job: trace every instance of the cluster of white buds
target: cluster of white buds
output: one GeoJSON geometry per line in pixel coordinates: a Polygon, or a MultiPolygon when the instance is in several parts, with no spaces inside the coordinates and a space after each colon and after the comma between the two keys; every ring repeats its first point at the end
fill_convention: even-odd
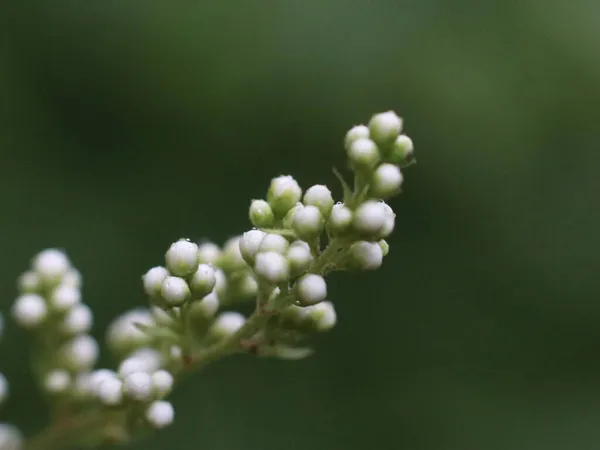
{"type": "Polygon", "coordinates": [[[16,322],[24,328],[35,331],[40,340],[39,345],[42,349],[39,364],[41,375],[40,384],[49,395],[66,395],[74,392],[72,388],[77,376],[89,372],[95,364],[99,355],[99,348],[97,342],[89,333],[92,327],[93,315],[90,308],[82,302],[80,274],[72,265],[65,253],[56,249],[48,249],[41,252],[33,258],[30,270],[22,274],[18,283],[20,294],[13,304],[12,314],[16,322]]]}
{"type": "MultiPolygon", "coordinates": [[[[337,322],[336,310],[329,297],[326,275],[335,270],[374,270],[380,267],[389,250],[387,239],[395,228],[396,214],[386,202],[401,191],[403,176],[401,169],[415,162],[412,141],[402,133],[403,121],[390,111],[374,115],[367,125],[357,125],[346,133],[345,146],[349,167],[354,176],[353,189],[336,170],[344,195],[337,203],[328,186],[318,184],[303,190],[291,175],[281,175],[272,179],[264,198],[251,201],[248,216],[254,228],[230,239],[221,247],[211,242],[195,243],[186,238],[173,242],[166,251],[163,265],[151,268],[142,277],[143,288],[149,298],[149,305],[125,312],[109,325],[106,335],[107,345],[118,358],[117,369],[94,369],[98,354],[98,344],[89,334],[92,324],[92,312],[81,300],[81,282],[79,274],[62,251],[50,248],[33,258],[32,267],[19,278],[20,294],[12,308],[14,319],[24,328],[36,331],[41,349],[36,366],[42,388],[53,399],[70,401],[81,410],[123,413],[121,425],[128,436],[134,436],[140,426],[160,429],[174,422],[174,408],[167,399],[179,375],[223,356],[238,352],[289,359],[301,359],[312,352],[300,344],[313,333],[331,330],[337,322]],[[238,302],[252,300],[256,308],[250,317],[229,309],[238,302]]],[[[21,435],[9,425],[0,424],[0,450],[20,449],[21,435]]],[[[8,387],[5,379],[0,373],[0,403],[6,398],[8,387]]]]}
{"type": "MultiPolygon", "coordinates": [[[[401,169],[415,162],[412,141],[402,133],[403,120],[393,112],[389,111],[373,116],[367,125],[358,125],[349,130],[344,141],[350,169],[355,173],[354,192],[339,175],[344,188],[344,199],[336,203],[330,189],[324,185],[314,185],[304,191],[291,175],[283,175],[273,178],[264,199],[255,199],[250,203],[249,218],[254,228],[244,233],[239,241],[239,252],[259,283],[259,299],[263,297],[263,306],[268,310],[279,310],[297,328],[323,331],[332,328],[336,321],[335,308],[327,301],[328,292],[324,274],[336,269],[374,270],[380,267],[389,250],[387,239],[394,230],[396,215],[386,201],[401,191],[403,176],[401,169]]],[[[231,316],[232,331],[242,323],[242,319],[236,316],[231,316]]]]}

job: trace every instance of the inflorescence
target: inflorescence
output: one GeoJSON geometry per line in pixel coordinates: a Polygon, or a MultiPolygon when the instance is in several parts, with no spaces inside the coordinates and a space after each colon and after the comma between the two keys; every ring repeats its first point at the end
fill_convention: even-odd
{"type": "MultiPolygon", "coordinates": [[[[166,399],[180,377],[227,355],[238,353],[298,360],[312,354],[306,342],[313,334],[330,330],[336,323],[336,310],[329,298],[325,277],[330,272],[344,270],[370,271],[380,267],[389,250],[386,240],[394,229],[396,216],[386,200],[400,193],[403,181],[402,168],[414,163],[412,140],[402,133],[402,120],[392,111],[374,115],[367,125],[357,125],[347,132],[344,143],[353,181],[352,186],[335,170],[343,189],[343,198],[337,202],[326,185],[314,185],[303,191],[293,176],[283,175],[272,179],[265,198],[252,200],[249,209],[249,219],[253,227],[220,247],[209,241],[196,243],[186,239],[178,239],[166,251],[163,265],[150,268],[142,278],[143,288],[149,299],[149,305],[126,312],[111,322],[106,334],[107,347],[119,359],[116,369],[96,368],[100,347],[90,334],[93,318],[91,309],[82,302],[80,275],[63,252],[56,249],[44,250],[33,258],[31,268],[19,277],[19,294],[12,308],[12,315],[16,322],[34,335],[36,348],[34,371],[40,387],[48,397],[55,418],[48,430],[26,444],[27,449],[63,448],[83,442],[124,442],[149,430],[167,427],[174,419],[174,407],[166,399]],[[254,312],[247,318],[234,308],[244,302],[254,302],[254,312]],[[58,431],[65,416],[77,419],[68,431],[58,431]]],[[[0,450],[20,449],[25,445],[18,430],[12,425],[0,424],[0,450]]],[[[0,373],[0,402],[7,397],[8,383],[0,373]]]]}

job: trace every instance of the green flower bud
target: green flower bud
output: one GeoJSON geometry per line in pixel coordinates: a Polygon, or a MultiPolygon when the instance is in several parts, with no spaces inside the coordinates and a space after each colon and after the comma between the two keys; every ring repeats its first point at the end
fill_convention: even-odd
{"type": "Polygon", "coordinates": [[[267,252],[272,251],[280,254],[284,254],[287,250],[289,246],[289,242],[282,236],[277,234],[271,233],[266,233],[260,243],[258,251],[261,252],[267,252]]]}
{"type": "Polygon", "coordinates": [[[287,280],[289,276],[289,264],[286,258],[279,253],[270,251],[263,253],[258,253],[256,257],[254,269],[257,276],[262,280],[272,285],[276,285],[287,280]]]}
{"type": "Polygon", "coordinates": [[[404,135],[401,135],[397,137],[385,159],[390,163],[399,165],[404,167],[414,162],[414,148],[412,140],[408,136],[404,135]]]}
{"type": "Polygon", "coordinates": [[[290,229],[292,228],[293,220],[295,213],[300,209],[304,207],[304,203],[298,202],[287,212],[283,219],[283,228],[286,229],[290,229]]]}
{"type": "Polygon", "coordinates": [[[226,242],[223,247],[223,251],[219,259],[219,266],[227,271],[234,271],[244,267],[247,265],[240,251],[240,240],[241,236],[235,236],[226,242]]]}
{"type": "Polygon", "coordinates": [[[313,305],[324,301],[327,295],[327,286],[323,277],[315,274],[306,274],[297,281],[294,287],[299,301],[304,305],[313,305]]]}
{"type": "Polygon", "coordinates": [[[371,172],[375,166],[379,163],[380,159],[379,150],[374,141],[365,138],[361,138],[353,142],[347,151],[350,164],[353,170],[361,172],[371,172]]]}
{"type": "Polygon", "coordinates": [[[382,147],[387,147],[395,140],[402,130],[402,119],[396,115],[396,113],[392,111],[377,114],[372,117],[369,123],[370,138],[382,147]]]}
{"type": "Polygon", "coordinates": [[[342,203],[337,203],[339,204],[334,205],[332,209],[331,214],[327,222],[327,228],[330,233],[335,236],[337,235],[341,235],[347,232],[352,222],[353,218],[353,214],[351,210],[342,203]]]}
{"type": "Polygon", "coordinates": [[[315,206],[321,211],[321,213],[324,217],[328,217],[334,204],[334,200],[331,192],[326,186],[322,185],[315,185],[306,190],[303,198],[303,202],[306,207],[310,205],[315,206]]]}
{"type": "Polygon", "coordinates": [[[381,266],[383,259],[383,253],[382,246],[377,242],[372,242],[360,241],[352,244],[348,252],[350,266],[358,270],[376,270],[381,266]]]}
{"type": "Polygon", "coordinates": [[[292,224],[292,227],[299,238],[307,240],[313,239],[319,236],[322,232],[325,220],[320,210],[315,206],[309,205],[298,209],[295,213],[292,224]]]}
{"type": "Polygon", "coordinates": [[[288,176],[280,176],[272,179],[267,195],[267,200],[276,217],[283,217],[295,204],[299,202],[302,196],[302,191],[295,179],[291,176],[287,175],[288,176]]]}
{"type": "Polygon", "coordinates": [[[327,301],[325,301],[305,308],[308,310],[307,317],[313,324],[318,331],[327,331],[334,327],[337,321],[336,313],[333,304],[327,301]]]}
{"type": "Polygon", "coordinates": [[[200,264],[197,270],[189,281],[189,286],[191,291],[196,298],[201,298],[210,293],[214,288],[216,284],[216,274],[215,270],[211,265],[205,264],[200,264]]]}
{"type": "Polygon", "coordinates": [[[199,264],[198,245],[186,239],[181,239],[171,245],[165,256],[166,265],[172,275],[183,277],[193,274],[196,270],[199,264]]]}
{"type": "Polygon", "coordinates": [[[397,194],[400,190],[403,180],[403,176],[398,166],[387,163],[383,163],[375,171],[372,176],[370,187],[370,194],[375,197],[385,199],[397,194]]]}
{"type": "Polygon", "coordinates": [[[358,125],[351,128],[346,134],[344,142],[344,145],[347,151],[354,142],[359,139],[369,139],[369,130],[367,126],[363,125],[358,125]]]}
{"type": "Polygon", "coordinates": [[[166,268],[159,266],[151,268],[142,278],[144,289],[147,294],[151,297],[161,296],[160,294],[164,280],[169,276],[169,272],[166,268]]]}
{"type": "Polygon", "coordinates": [[[292,243],[289,248],[286,255],[289,264],[291,275],[297,275],[303,273],[308,269],[313,259],[309,243],[299,240],[292,243]]]}
{"type": "Polygon", "coordinates": [[[268,202],[264,200],[258,199],[260,200],[252,200],[249,211],[249,217],[250,221],[255,227],[260,228],[268,228],[272,226],[274,222],[274,214],[268,202]]]}
{"type": "Polygon", "coordinates": [[[42,281],[40,277],[36,272],[32,271],[27,271],[20,276],[18,280],[18,287],[20,292],[25,293],[38,293],[42,290],[43,286],[42,281]]]}
{"type": "Polygon", "coordinates": [[[260,230],[253,229],[248,231],[243,234],[239,242],[239,248],[242,256],[246,262],[251,265],[254,263],[254,259],[259,250],[262,241],[265,236],[264,232],[260,230]]]}
{"type": "Polygon", "coordinates": [[[164,281],[162,285],[161,294],[162,298],[166,301],[167,305],[171,307],[180,306],[184,304],[189,299],[191,294],[190,289],[187,283],[184,279],[179,277],[169,276],[164,281]]]}
{"type": "Polygon", "coordinates": [[[190,305],[188,311],[188,319],[196,324],[202,324],[206,323],[206,320],[214,317],[219,307],[219,300],[216,292],[212,292],[200,300],[194,300],[190,305]]]}

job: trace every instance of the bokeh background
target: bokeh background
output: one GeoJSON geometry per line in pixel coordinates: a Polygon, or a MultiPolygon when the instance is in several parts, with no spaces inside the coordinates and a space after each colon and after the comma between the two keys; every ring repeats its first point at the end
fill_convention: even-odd
{"type": "MultiPolygon", "coordinates": [[[[84,275],[84,296],[96,311],[95,335],[101,338],[106,324],[118,313],[145,302],[139,276],[160,261],[168,244],[182,236],[198,239],[209,237],[220,243],[248,227],[246,213],[250,198],[263,196],[271,176],[292,172],[304,187],[323,181],[340,192],[330,168],[343,165],[342,137],[351,125],[367,121],[372,113],[393,108],[405,118],[406,132],[414,139],[419,164],[406,170],[404,195],[392,202],[399,219],[385,266],[375,274],[333,276],[329,290],[338,307],[339,327],[318,339],[316,356],[294,363],[240,357],[221,362],[182,385],[172,397],[177,413],[175,425],[131,449],[228,450],[324,450],[378,448],[421,450],[583,450],[600,448],[600,309],[599,206],[600,2],[589,0],[560,1],[396,0],[369,2],[333,0],[274,1],[96,2],[31,0],[4,3],[0,15],[0,305],[7,311],[16,293],[15,280],[38,250],[51,246],[65,248],[84,275]]],[[[28,371],[26,335],[9,323],[0,351],[0,368],[11,381],[12,399],[1,415],[31,434],[45,423],[45,409],[28,371]]]]}

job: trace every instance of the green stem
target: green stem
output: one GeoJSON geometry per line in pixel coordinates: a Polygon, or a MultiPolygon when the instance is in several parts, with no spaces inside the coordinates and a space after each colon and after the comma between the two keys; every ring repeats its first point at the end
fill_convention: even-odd
{"type": "Polygon", "coordinates": [[[89,433],[94,433],[101,430],[109,424],[115,419],[120,420],[122,412],[118,412],[102,410],[95,410],[87,413],[75,416],[68,419],[53,423],[44,430],[26,442],[24,450],[65,450],[72,447],[81,441],[89,433]]]}

